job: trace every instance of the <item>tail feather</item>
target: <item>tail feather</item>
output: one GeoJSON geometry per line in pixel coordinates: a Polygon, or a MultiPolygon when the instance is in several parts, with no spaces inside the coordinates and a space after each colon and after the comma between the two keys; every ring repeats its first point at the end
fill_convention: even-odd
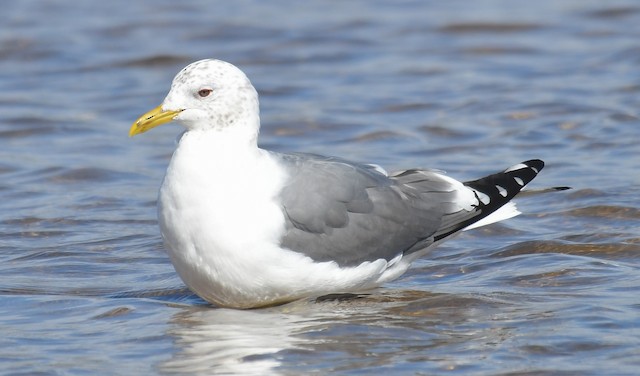
{"type": "Polygon", "coordinates": [[[454,228],[449,228],[445,233],[438,233],[435,237],[435,241],[443,239],[458,231],[465,229],[470,229],[512,217],[519,214],[514,205],[508,205],[504,210],[498,211],[512,199],[530,182],[531,182],[544,167],[544,162],[538,159],[534,159],[517,164],[501,172],[484,177],[480,179],[462,183],[472,190],[477,200],[477,206],[474,205],[476,214],[469,218],[458,223],[454,228]],[[487,218],[493,213],[497,214],[495,217],[487,218]]]}

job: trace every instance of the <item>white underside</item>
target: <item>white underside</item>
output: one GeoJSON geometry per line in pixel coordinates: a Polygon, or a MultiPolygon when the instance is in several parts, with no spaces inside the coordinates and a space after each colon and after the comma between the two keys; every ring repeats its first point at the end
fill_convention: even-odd
{"type": "Polygon", "coordinates": [[[276,198],[286,179],[283,171],[266,151],[220,141],[220,134],[190,131],[182,137],[169,166],[159,195],[159,222],[167,250],[178,273],[189,288],[208,301],[219,305],[243,308],[265,305],[333,292],[358,291],[369,289],[400,276],[410,265],[399,257],[388,262],[381,259],[364,263],[356,267],[342,268],[333,262],[316,262],[300,253],[281,248],[278,244],[285,227],[285,219],[276,198]]]}
{"type": "MultiPolygon", "coordinates": [[[[204,299],[219,305],[240,308],[256,307],[335,292],[350,292],[367,290],[399,277],[406,271],[414,259],[426,253],[426,249],[406,257],[399,255],[391,261],[380,259],[363,263],[356,267],[341,268],[334,262],[316,262],[300,253],[281,248],[278,244],[285,228],[285,220],[277,198],[287,178],[283,170],[267,152],[216,132],[189,131],[182,137],[169,165],[159,196],[159,222],[168,253],[176,270],[187,286],[204,299]]],[[[508,218],[514,215],[515,206],[510,206],[502,213],[498,211],[485,219],[481,225],[508,218]]],[[[466,229],[478,227],[475,223],[466,229]]]]}

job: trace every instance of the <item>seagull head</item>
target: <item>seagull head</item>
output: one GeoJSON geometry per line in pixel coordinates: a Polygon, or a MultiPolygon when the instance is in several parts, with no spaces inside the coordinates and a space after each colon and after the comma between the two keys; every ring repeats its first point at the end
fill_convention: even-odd
{"type": "Polygon", "coordinates": [[[259,113],[258,96],[256,91],[249,80],[243,72],[232,64],[223,61],[212,59],[206,59],[192,63],[180,71],[174,78],[169,92],[161,105],[149,111],[136,120],[130,129],[129,136],[145,132],[157,126],[174,120],[190,130],[219,130],[231,127],[255,127],[256,133],[259,126],[259,113]]]}

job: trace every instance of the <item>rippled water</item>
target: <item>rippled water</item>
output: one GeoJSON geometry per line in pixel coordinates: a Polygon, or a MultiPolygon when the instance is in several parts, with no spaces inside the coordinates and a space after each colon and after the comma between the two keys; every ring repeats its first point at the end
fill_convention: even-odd
{"type": "Polygon", "coordinates": [[[185,1],[117,2],[6,2],[0,35],[0,369],[2,374],[356,374],[369,372],[399,374],[636,374],[640,366],[640,157],[637,144],[640,139],[640,5],[634,1],[478,1],[332,2],[185,1]],[[571,185],[573,191],[520,198],[521,217],[468,233],[444,245],[395,282],[359,298],[298,302],[262,310],[236,311],[211,307],[184,288],[163,251],[155,217],[155,197],[179,128],[167,125],[134,139],[127,139],[128,126],[138,115],[160,103],[174,74],[187,63],[209,56],[234,62],[248,74],[262,95],[262,146],[279,150],[303,150],[380,163],[390,169],[417,166],[441,168],[460,180],[475,178],[529,158],[543,158],[548,166],[531,186],[571,185]]]}

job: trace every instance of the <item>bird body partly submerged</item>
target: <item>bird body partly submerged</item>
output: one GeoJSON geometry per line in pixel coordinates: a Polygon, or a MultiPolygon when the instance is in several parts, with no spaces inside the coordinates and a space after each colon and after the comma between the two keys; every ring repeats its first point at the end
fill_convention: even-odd
{"type": "Polygon", "coordinates": [[[358,292],[373,288],[402,275],[416,258],[423,256],[434,246],[460,230],[505,219],[519,214],[509,202],[543,167],[542,161],[532,160],[479,180],[463,183],[431,170],[413,169],[387,174],[378,167],[310,154],[281,154],[260,149],[257,145],[259,122],[257,93],[244,74],[234,66],[217,60],[204,60],[189,65],[177,75],[163,105],[142,116],[131,128],[131,136],[172,120],[180,121],[187,129],[180,139],[167,170],[159,195],[158,217],[166,249],[180,277],[194,292],[209,302],[228,307],[245,308],[264,306],[337,292],[358,292]]]}

